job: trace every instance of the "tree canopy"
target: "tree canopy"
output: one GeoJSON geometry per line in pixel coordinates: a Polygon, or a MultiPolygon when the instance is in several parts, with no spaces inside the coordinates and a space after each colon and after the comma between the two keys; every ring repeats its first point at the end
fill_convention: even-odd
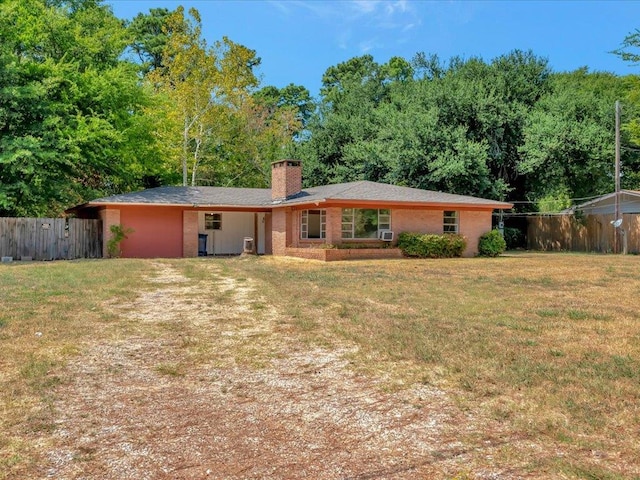
{"type": "Polygon", "coordinates": [[[156,102],[146,111],[156,120],[156,133],[173,165],[179,165],[183,185],[211,184],[217,185],[267,186],[269,182],[268,167],[292,141],[310,111],[308,91],[303,87],[291,85],[280,91],[274,87],[258,92],[259,82],[254,70],[261,64],[256,52],[225,37],[210,46],[202,36],[202,23],[197,9],[190,9],[188,13],[180,6],[170,14],[163,10],[151,10],[149,15],[138,15],[131,25],[137,37],[136,50],[139,56],[144,59],[145,82],[154,90],[156,102]]]}
{"type": "Polygon", "coordinates": [[[269,104],[257,95],[259,81],[253,70],[261,63],[255,52],[224,37],[209,47],[201,35],[201,22],[197,11],[154,9],[127,22],[120,21],[102,0],[6,0],[0,4],[0,216],[59,215],[67,207],[101,196],[164,184],[186,183],[267,186],[267,165],[281,156],[313,109],[307,89],[292,84],[279,92],[279,101],[269,104]]]}
{"type": "Polygon", "coordinates": [[[142,111],[149,99],[138,85],[136,65],[119,58],[129,40],[126,29],[107,7],[96,1],[78,1],[6,0],[0,7],[0,215],[57,215],[65,207],[105,193],[118,192],[139,184],[145,176],[157,173],[152,160],[158,154],[142,111]]]}
{"type": "MultiPolygon", "coordinates": [[[[546,60],[531,53],[516,50],[487,62],[480,58],[461,59],[455,56],[445,65],[435,55],[419,54],[409,63],[393,57],[387,64],[377,64],[370,55],[355,58],[328,69],[323,78],[319,112],[308,122],[309,138],[297,146],[307,173],[307,182],[340,182],[364,179],[498,199],[529,201],[531,210],[550,199],[569,199],[607,193],[613,189],[614,149],[614,102],[628,94],[635,77],[623,78],[610,74],[581,69],[575,72],[555,73],[550,70],[546,60]]],[[[624,153],[625,185],[637,188],[638,154],[629,150],[624,153]]]]}
{"type": "MultiPolygon", "coordinates": [[[[102,0],[6,0],[0,3],[0,216],[60,215],[66,208],[97,197],[152,186],[175,184],[268,187],[271,162],[288,156],[302,159],[306,186],[363,179],[497,199],[529,202],[528,209],[562,208],[572,199],[607,193],[613,189],[614,149],[614,102],[623,102],[622,187],[640,189],[640,78],[580,69],[574,72],[552,72],[546,59],[528,51],[515,50],[493,59],[454,57],[443,63],[436,55],[419,52],[410,60],[395,56],[380,64],[370,55],[357,56],[325,69],[319,98],[315,100],[304,86],[290,84],[281,88],[260,84],[258,52],[224,36],[210,44],[202,37],[202,20],[197,10],[154,8],[127,21],[119,20],[102,0]]],[[[615,54],[630,62],[639,62],[640,32],[630,33],[615,54]]]]}

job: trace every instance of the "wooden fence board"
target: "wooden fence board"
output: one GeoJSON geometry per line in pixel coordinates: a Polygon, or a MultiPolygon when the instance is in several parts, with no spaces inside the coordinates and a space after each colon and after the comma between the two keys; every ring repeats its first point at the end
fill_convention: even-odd
{"type": "MultiPolygon", "coordinates": [[[[544,216],[533,216],[528,219],[528,229],[527,236],[528,248],[534,250],[573,251],[596,252],[606,253],[615,251],[615,229],[611,223],[615,219],[613,214],[599,214],[597,215],[588,215],[579,221],[572,215],[544,216]]],[[[629,253],[640,253],[640,214],[624,214],[622,227],[625,231],[627,242],[627,249],[629,253]]],[[[618,235],[618,251],[622,253],[622,235],[618,235]]]]}
{"type": "Polygon", "coordinates": [[[10,256],[17,260],[30,256],[34,260],[47,260],[89,258],[102,258],[102,227],[101,220],[69,218],[14,218],[0,217],[0,256],[10,256]]]}

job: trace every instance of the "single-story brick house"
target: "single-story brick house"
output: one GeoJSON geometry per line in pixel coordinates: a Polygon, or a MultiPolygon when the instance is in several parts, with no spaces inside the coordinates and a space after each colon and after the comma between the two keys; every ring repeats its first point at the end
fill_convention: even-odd
{"type": "Polygon", "coordinates": [[[476,255],[479,236],[491,229],[493,209],[510,209],[512,204],[492,200],[364,181],[336,184],[303,189],[301,163],[297,160],[283,160],[272,164],[272,189],[213,187],[162,187],[97,199],[68,210],[83,218],[100,218],[103,222],[105,253],[111,225],[121,225],[134,231],[121,244],[122,257],[194,257],[200,255],[225,255],[242,253],[249,243],[257,254],[287,255],[321,259],[362,258],[401,256],[397,249],[379,247],[396,245],[398,233],[406,231],[439,234],[448,232],[464,234],[468,242],[464,256],[476,255]],[[347,246],[355,248],[326,248],[347,246]]]}

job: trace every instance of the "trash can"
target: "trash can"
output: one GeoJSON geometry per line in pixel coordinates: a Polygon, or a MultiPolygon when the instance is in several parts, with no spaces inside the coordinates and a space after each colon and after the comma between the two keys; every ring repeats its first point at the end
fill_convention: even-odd
{"type": "Polygon", "coordinates": [[[198,234],[198,256],[207,256],[207,241],[208,235],[206,234],[198,234]]]}
{"type": "Polygon", "coordinates": [[[243,247],[243,253],[254,253],[254,239],[251,237],[246,237],[244,238],[243,247]]]}

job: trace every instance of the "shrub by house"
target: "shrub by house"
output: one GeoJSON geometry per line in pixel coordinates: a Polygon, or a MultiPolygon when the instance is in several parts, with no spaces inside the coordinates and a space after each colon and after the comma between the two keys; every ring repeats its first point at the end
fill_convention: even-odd
{"type": "Polygon", "coordinates": [[[407,232],[401,232],[398,238],[398,246],[402,251],[404,256],[422,258],[442,258],[461,257],[466,247],[467,241],[462,235],[456,234],[423,234],[407,232]]]}

